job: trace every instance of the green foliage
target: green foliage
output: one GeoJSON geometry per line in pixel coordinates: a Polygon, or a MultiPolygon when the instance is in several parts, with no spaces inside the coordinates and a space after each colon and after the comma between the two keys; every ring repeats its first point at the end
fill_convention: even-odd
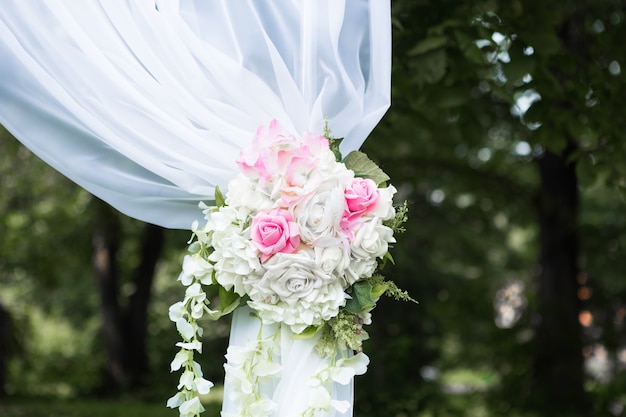
{"type": "Polygon", "coordinates": [[[342,138],[336,138],[332,136],[330,128],[328,124],[328,120],[326,118],[324,128],[323,135],[329,142],[329,147],[335,156],[336,161],[342,161],[343,158],[340,149],[340,145],[343,140],[342,138]]]}
{"type": "MultiPolygon", "coordinates": [[[[31,400],[27,401],[12,401],[7,404],[0,405],[0,414],[6,417],[54,417],[58,416],[69,417],[114,417],[121,416],[144,417],[173,417],[178,416],[177,410],[169,409],[158,403],[144,403],[133,400],[107,401],[99,400],[68,401],[31,400]]],[[[204,403],[207,416],[219,415],[220,403],[214,399],[209,399],[204,403]]]]}
{"type": "Polygon", "coordinates": [[[352,287],[352,290],[350,294],[351,298],[347,300],[345,308],[349,312],[356,314],[358,314],[366,310],[370,310],[374,308],[376,304],[375,300],[372,296],[373,286],[366,280],[355,283],[352,287]]]}
{"type": "Polygon", "coordinates": [[[215,188],[215,204],[217,207],[221,207],[225,206],[225,198],[220,189],[217,185],[215,188]]]}
{"type": "MultiPolygon", "coordinates": [[[[103,345],[98,288],[92,264],[92,237],[95,212],[94,200],[89,194],[54,171],[2,130],[0,136],[0,179],[2,186],[0,197],[0,284],[0,300],[13,316],[23,350],[11,359],[6,390],[11,395],[46,395],[64,398],[97,392],[103,384],[102,371],[106,359],[103,345]]],[[[152,371],[152,391],[163,391],[158,400],[169,397],[177,381],[169,373],[169,364],[175,352],[176,330],[167,317],[168,307],[180,297],[180,285],[175,279],[179,274],[188,232],[167,231],[168,248],[158,268],[152,294],[148,327],[148,347],[152,371]]],[[[122,306],[134,289],[130,273],[140,260],[139,243],[143,223],[116,214],[124,234],[118,251],[120,274],[119,288],[122,306]]],[[[217,382],[223,377],[222,361],[228,334],[228,322],[220,322],[204,331],[211,344],[201,360],[217,382]]]]}
{"type": "MultiPolygon", "coordinates": [[[[624,130],[623,105],[618,99],[624,89],[624,76],[616,71],[626,60],[618,38],[624,34],[623,7],[619,1],[593,2],[563,2],[515,1],[443,2],[398,0],[393,2],[394,46],[392,88],[393,106],[367,142],[364,149],[388,173],[399,190],[399,200],[409,200],[410,212],[407,230],[392,251],[396,262],[389,277],[419,301],[420,305],[378,302],[365,351],[372,357],[370,370],[357,384],[357,416],[375,415],[386,404],[395,403],[385,415],[511,415],[527,413],[533,357],[533,318],[539,233],[534,199],[540,182],[535,163],[547,149],[561,154],[567,145],[578,147],[571,162],[576,163],[582,191],[580,210],[581,264],[593,296],[582,304],[593,312],[595,325],[584,334],[586,344],[600,343],[612,349],[625,345],[624,334],[613,325],[626,301],[621,274],[624,256],[623,190],[626,143],[619,138],[624,130]],[[527,305],[509,328],[496,327],[498,291],[510,283],[523,283],[527,305]],[[482,386],[459,374],[458,369],[469,375],[491,375],[491,383],[482,386]],[[398,388],[387,394],[381,382],[398,388]],[[463,393],[449,394],[459,387],[463,393]]],[[[607,399],[596,409],[598,415],[607,414],[607,399]]],[[[611,384],[604,383],[600,392],[614,392],[611,384]]],[[[619,396],[613,395],[611,400],[623,405],[619,396]]]]}
{"type": "Polygon", "coordinates": [[[396,207],[396,214],[394,218],[384,222],[384,225],[391,228],[394,232],[396,234],[404,233],[406,230],[404,225],[408,220],[408,214],[409,210],[407,200],[402,203],[403,204],[396,207]]]}
{"type": "Polygon", "coordinates": [[[365,153],[358,151],[353,151],[348,154],[344,160],[346,167],[354,172],[355,176],[368,178],[374,181],[378,185],[384,184],[390,179],[388,175],[373,162],[365,153]]]}
{"type": "Polygon", "coordinates": [[[83,231],[89,229],[89,218],[83,215],[89,208],[90,196],[44,164],[10,137],[4,130],[0,130],[0,175],[2,183],[0,200],[0,298],[17,321],[24,351],[10,363],[7,392],[30,394],[38,392],[62,395],[94,387],[98,380],[98,368],[101,364],[96,340],[98,336],[97,315],[97,293],[89,272],[91,253],[83,231]]]}

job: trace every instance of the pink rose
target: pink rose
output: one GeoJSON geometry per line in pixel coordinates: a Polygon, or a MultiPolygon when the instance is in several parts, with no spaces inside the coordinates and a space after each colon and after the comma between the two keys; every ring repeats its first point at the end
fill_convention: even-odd
{"type": "Polygon", "coordinates": [[[379,201],[380,193],[374,181],[368,178],[354,178],[350,184],[345,189],[344,195],[346,202],[346,207],[344,216],[351,220],[359,218],[375,209],[379,201]]]}
{"type": "Polygon", "coordinates": [[[285,253],[291,253],[295,252],[300,243],[300,237],[298,227],[290,213],[286,210],[282,209],[276,209],[269,212],[262,212],[258,214],[253,218],[251,228],[251,237],[255,245],[262,255],[261,260],[263,263],[273,255],[280,252],[285,253]]]}

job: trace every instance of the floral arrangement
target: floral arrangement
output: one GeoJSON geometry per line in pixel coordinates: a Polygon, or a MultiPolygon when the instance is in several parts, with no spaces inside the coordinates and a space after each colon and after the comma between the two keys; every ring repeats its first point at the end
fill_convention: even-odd
{"type": "MultiPolygon", "coordinates": [[[[218,319],[246,303],[264,325],[278,323],[289,328],[297,338],[318,337],[316,348],[319,355],[329,358],[328,367],[319,371],[312,379],[315,395],[304,416],[333,408],[343,412],[350,406],[345,401],[333,401],[326,387],[333,382],[347,384],[355,374],[364,374],[368,361],[360,346],[368,335],[362,326],[371,323],[371,311],[382,294],[405,300],[412,300],[407,294],[378,273],[387,261],[393,261],[388,248],[395,242],[394,233],[403,231],[407,210],[406,204],[395,207],[392,201],[396,188],[387,184],[389,177],[362,152],[355,151],[342,158],[338,148],[340,140],[332,138],[327,127],[323,135],[305,132],[300,139],[283,133],[277,121],[259,128],[250,146],[242,151],[237,162],[240,172],[229,184],[226,197],[216,188],[216,207],[201,205],[207,222],[200,228],[196,222],[192,227],[193,235],[179,279],[186,288],[184,300],[171,306],[169,315],[184,340],[176,344],[180,348],[171,365],[172,371],[182,370],[177,394],[168,400],[168,407],[178,408],[182,417],[198,416],[203,410],[198,394],[207,394],[214,384],[204,378],[199,364],[194,359],[194,353],[202,351],[202,329],[197,322],[202,318],[218,319]],[[204,290],[217,289],[216,297],[209,297],[204,290]],[[210,308],[210,300],[218,306],[210,308]]],[[[274,408],[270,398],[252,394],[260,380],[280,376],[280,366],[272,358],[276,335],[260,335],[246,347],[230,347],[227,353],[226,377],[236,382],[240,393],[238,416],[267,416],[274,408]]]]}

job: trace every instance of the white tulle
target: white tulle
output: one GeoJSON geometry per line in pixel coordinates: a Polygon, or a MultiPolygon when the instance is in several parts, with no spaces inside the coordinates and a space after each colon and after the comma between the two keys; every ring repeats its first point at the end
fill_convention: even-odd
{"type": "Polygon", "coordinates": [[[358,148],[389,106],[390,70],[390,17],[388,0],[285,0],[281,1],[101,0],[3,0],[0,5],[0,123],[44,160],[77,183],[130,216],[166,227],[188,229],[194,219],[199,219],[198,202],[212,200],[216,184],[224,187],[237,171],[234,161],[243,145],[249,141],[258,126],[277,118],[284,127],[297,135],[306,129],[320,133],[326,117],[335,137],[345,137],[344,151],[358,148]]]}
{"type": "MultiPolygon", "coordinates": [[[[241,148],[251,139],[257,127],[275,119],[289,132],[298,134],[307,129],[321,133],[326,118],[335,137],[344,137],[343,152],[358,148],[388,108],[390,91],[390,0],[285,0],[279,1],[209,0],[3,0],[0,4],[0,123],[46,162],[94,194],[130,216],[165,227],[188,229],[194,220],[202,218],[197,202],[213,200],[216,185],[224,188],[238,170],[234,162],[241,148]]],[[[294,341],[284,330],[281,336],[281,359],[288,372],[278,387],[271,387],[280,406],[276,416],[293,417],[303,404],[301,385],[322,359],[313,352],[314,339],[294,341]]],[[[258,320],[236,312],[230,344],[241,344],[258,333],[258,320]]],[[[338,398],[352,401],[352,384],[335,391],[338,398]]],[[[351,416],[351,410],[344,414],[335,413],[328,416],[351,416]]],[[[225,395],[224,410],[232,407],[225,395]]]]}

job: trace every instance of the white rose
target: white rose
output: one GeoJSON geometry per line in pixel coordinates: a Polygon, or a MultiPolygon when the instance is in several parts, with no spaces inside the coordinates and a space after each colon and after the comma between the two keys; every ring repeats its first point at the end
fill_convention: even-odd
{"type": "Polygon", "coordinates": [[[336,177],[330,178],[323,182],[314,193],[296,204],[293,210],[293,215],[300,231],[301,239],[308,244],[318,246],[329,246],[338,244],[340,240],[338,237],[341,230],[341,222],[345,208],[344,186],[344,182],[349,180],[349,176],[345,175],[342,177],[336,177]]]}
{"type": "Polygon", "coordinates": [[[285,253],[276,254],[264,264],[265,272],[261,279],[257,280],[248,293],[251,299],[249,305],[257,311],[266,323],[277,322],[282,322],[290,326],[294,332],[299,333],[308,326],[320,324],[338,314],[338,309],[345,304],[345,295],[340,281],[332,275],[327,273],[316,263],[314,250],[309,248],[303,248],[298,252],[289,254],[285,253]]]}
{"type": "Polygon", "coordinates": [[[337,316],[339,309],[345,305],[346,295],[343,290],[341,283],[337,280],[326,286],[323,291],[319,291],[317,300],[313,304],[302,299],[298,302],[292,305],[279,300],[275,304],[261,300],[256,301],[252,300],[248,302],[249,306],[257,311],[265,324],[277,322],[283,323],[289,326],[294,333],[300,333],[309,326],[314,325],[319,325],[337,316]]]}
{"type": "Polygon", "coordinates": [[[378,264],[375,258],[367,258],[363,259],[357,258],[353,258],[350,263],[349,267],[346,268],[344,276],[342,277],[344,281],[344,287],[346,288],[350,286],[359,280],[363,278],[371,277],[375,270],[378,264]]]}
{"type": "Polygon", "coordinates": [[[316,262],[323,271],[328,274],[335,274],[340,276],[343,275],[344,271],[350,264],[350,255],[348,249],[343,244],[333,246],[323,247],[316,246],[314,249],[316,262]]]}
{"type": "Polygon", "coordinates": [[[397,190],[393,185],[387,186],[389,187],[379,189],[379,201],[376,207],[370,214],[372,216],[381,218],[383,220],[387,220],[392,219],[395,215],[395,209],[393,205],[393,197],[397,190]]]}
{"type": "Polygon", "coordinates": [[[351,243],[351,251],[354,256],[361,259],[374,258],[378,258],[384,256],[388,250],[388,244],[395,242],[392,229],[383,225],[380,218],[372,218],[368,220],[356,231],[354,239],[351,243]]]}
{"type": "Polygon", "coordinates": [[[333,278],[319,267],[315,261],[314,250],[305,248],[298,252],[292,253],[277,253],[263,265],[266,271],[258,285],[270,290],[269,292],[276,294],[280,300],[292,305],[298,301],[303,300],[314,303],[318,295],[333,278]]]}

